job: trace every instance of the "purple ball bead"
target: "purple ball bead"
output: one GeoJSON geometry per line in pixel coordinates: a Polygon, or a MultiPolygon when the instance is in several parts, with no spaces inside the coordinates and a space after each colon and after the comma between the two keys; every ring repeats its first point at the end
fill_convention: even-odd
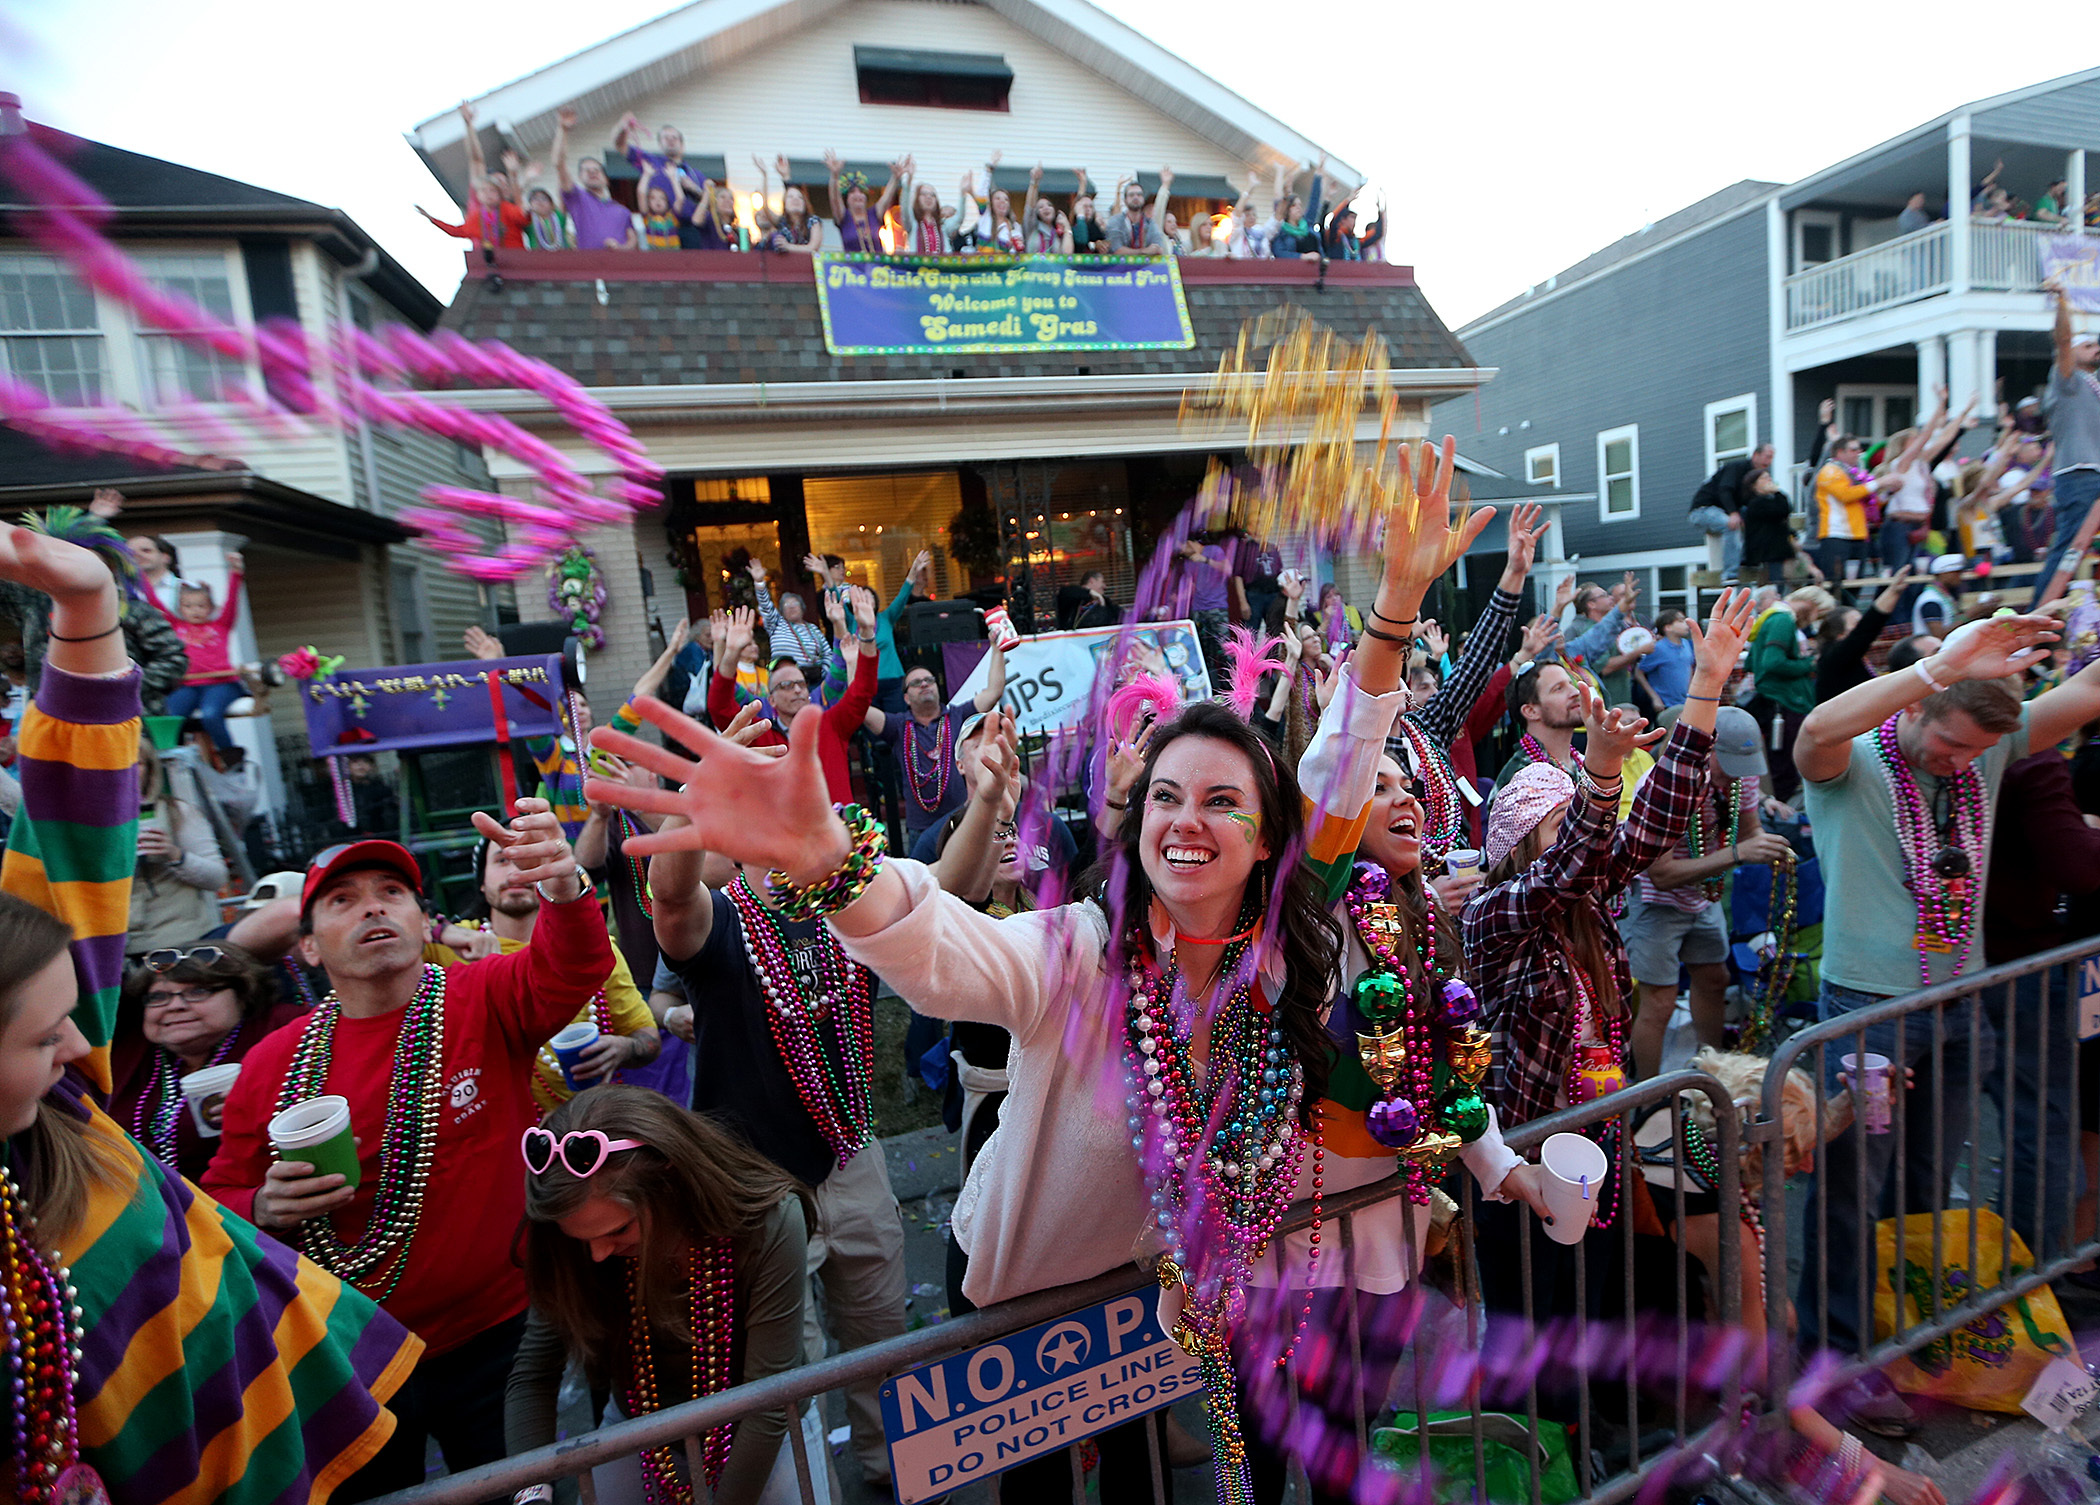
{"type": "Polygon", "coordinates": [[[1419,1115],[1415,1106],[1408,1098],[1385,1098],[1373,1104],[1367,1112],[1367,1130],[1373,1139],[1385,1147],[1397,1150],[1415,1142],[1420,1132],[1419,1115]]]}
{"type": "Polygon", "coordinates": [[[1481,1005],[1473,989],[1461,979],[1451,978],[1444,983],[1441,992],[1444,1022],[1449,1026],[1462,1026],[1478,1019],[1481,1013],[1481,1005]]]}

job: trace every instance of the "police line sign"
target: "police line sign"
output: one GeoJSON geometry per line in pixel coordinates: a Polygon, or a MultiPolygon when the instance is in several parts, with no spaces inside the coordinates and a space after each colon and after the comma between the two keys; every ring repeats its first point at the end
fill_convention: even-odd
{"type": "Polygon", "coordinates": [[[899,1376],[882,1386],[881,1400],[896,1492],[901,1505],[911,1505],[1071,1444],[1202,1391],[1199,1363],[1166,1338],[1154,1316],[1157,1288],[1150,1287],[899,1376]]]}

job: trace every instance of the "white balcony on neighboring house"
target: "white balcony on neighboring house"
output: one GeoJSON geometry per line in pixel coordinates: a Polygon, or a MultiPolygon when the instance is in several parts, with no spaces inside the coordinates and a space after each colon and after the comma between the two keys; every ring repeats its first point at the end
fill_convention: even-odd
{"type": "MultiPolygon", "coordinates": [[[[1786,329],[1789,336],[1916,301],[1946,295],[1953,290],[1954,239],[1963,227],[1945,222],[1801,271],[1785,279],[1786,329]]],[[[1966,227],[1969,244],[1969,290],[1980,293],[2036,293],[2042,289],[2044,237],[2065,233],[2063,227],[2026,221],[1971,221],[1966,227]]]]}

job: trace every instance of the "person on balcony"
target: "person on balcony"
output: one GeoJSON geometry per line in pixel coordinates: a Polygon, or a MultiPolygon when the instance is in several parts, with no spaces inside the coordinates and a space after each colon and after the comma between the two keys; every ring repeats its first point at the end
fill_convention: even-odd
{"type": "Polygon", "coordinates": [[[1874,478],[1858,467],[1864,442],[1855,435],[1839,435],[1826,462],[1816,473],[1815,490],[1819,563],[1826,578],[1835,584],[1859,573],[1858,567],[1874,556],[1867,502],[1894,484],[1888,477],[1874,478]]]}
{"type": "Polygon", "coordinates": [[[1753,473],[1769,470],[1774,458],[1774,447],[1767,441],[1747,455],[1723,462],[1693,495],[1688,521],[1710,541],[1718,537],[1721,541],[1723,584],[1735,584],[1741,567],[1744,543],[1742,509],[1753,473]]]}
{"type": "Polygon", "coordinates": [[[904,160],[892,162],[890,176],[879,197],[871,204],[868,192],[869,183],[865,172],[847,170],[835,151],[827,149],[823,158],[829,176],[832,213],[839,230],[841,249],[849,253],[879,255],[885,252],[879,229],[896,197],[904,160]]]}
{"type": "Polygon", "coordinates": [[[415,210],[433,225],[449,235],[474,242],[485,252],[498,248],[524,249],[523,235],[528,219],[526,211],[506,195],[507,178],[488,171],[475,124],[475,114],[471,105],[463,102],[460,108],[469,172],[470,198],[462,222],[455,224],[437,218],[419,205],[415,210]]]}
{"type": "Polygon", "coordinates": [[[572,179],[568,159],[568,134],[578,119],[577,110],[566,105],[557,111],[557,127],[552,156],[562,200],[572,223],[576,248],[590,250],[634,250],[639,246],[632,212],[612,198],[603,163],[595,157],[582,158],[572,179]]]}
{"type": "Polygon", "coordinates": [[[679,244],[682,249],[725,251],[741,251],[750,248],[746,233],[738,221],[734,190],[727,184],[709,180],[704,195],[688,204],[690,212],[679,216],[679,244]]]}
{"type": "Polygon", "coordinates": [[[2041,603],[2063,593],[2090,540],[2093,502],[2100,494],[2100,374],[2100,343],[2092,333],[2073,335],[2070,302],[2059,280],[2052,278],[2046,285],[2056,296],[2053,332],[2055,358],[2043,400],[2043,410],[2055,440],[2055,484],[2054,535],[2039,575],[2041,603]]]}
{"type": "Polygon", "coordinates": [[[1085,170],[1081,167],[1078,171],[1078,181],[1069,211],[1073,240],[1073,254],[1094,255],[1107,254],[1109,248],[1106,228],[1097,216],[1094,196],[1088,190],[1085,170]]]}
{"type": "MultiPolygon", "coordinates": [[[[810,212],[808,199],[803,189],[788,182],[783,188],[780,212],[767,232],[754,243],[756,249],[795,254],[812,255],[824,249],[824,222],[810,212]]],[[[765,171],[763,162],[754,156],[761,173],[761,199],[765,196],[765,171]]],[[[784,182],[789,166],[784,155],[776,159],[784,182]]]]}
{"type": "Polygon", "coordinates": [[[1167,249],[1163,225],[1167,199],[1174,177],[1173,169],[1162,167],[1160,174],[1160,185],[1149,215],[1146,210],[1146,197],[1141,185],[1134,179],[1125,184],[1122,191],[1123,213],[1110,219],[1107,226],[1108,244],[1111,252],[1125,254],[1165,254],[1167,249]]]}
{"type": "Polygon", "coordinates": [[[2060,177],[2051,181],[2034,203],[2030,217],[2037,222],[2062,225],[2071,223],[2069,216],[2064,210],[2068,192],[2068,181],[2060,177]]]}
{"type": "Polygon", "coordinates": [[[656,134],[657,151],[649,151],[641,144],[646,135],[636,116],[629,112],[618,126],[612,143],[641,174],[638,193],[645,193],[652,186],[660,186],[674,203],[681,195],[696,201],[703,201],[707,184],[686,162],[684,137],[681,130],[666,123],[656,134]]]}
{"type": "Polygon", "coordinates": [[[906,218],[906,242],[900,249],[909,254],[931,256],[947,254],[951,242],[949,217],[944,214],[937,191],[930,183],[914,182],[915,160],[908,154],[903,160],[905,184],[900,196],[910,206],[906,218]]]}
{"type": "Polygon", "coordinates": [[[1323,254],[1327,260],[1361,261],[1383,241],[1387,224],[1388,215],[1381,195],[1379,216],[1361,236],[1357,232],[1357,214],[1352,204],[1344,203],[1329,219],[1323,237],[1323,254]]]}
{"type": "Polygon", "coordinates": [[[1052,202],[1040,195],[1039,189],[1043,168],[1040,163],[1031,170],[1029,188],[1021,221],[1023,229],[1021,248],[1025,253],[1038,255],[1071,254],[1072,240],[1069,223],[1052,202]]]}
{"type": "Polygon", "coordinates": [[[1898,217],[1899,233],[1907,235],[1929,227],[1936,219],[1929,209],[1926,193],[1922,191],[1912,194],[1898,217]]]}

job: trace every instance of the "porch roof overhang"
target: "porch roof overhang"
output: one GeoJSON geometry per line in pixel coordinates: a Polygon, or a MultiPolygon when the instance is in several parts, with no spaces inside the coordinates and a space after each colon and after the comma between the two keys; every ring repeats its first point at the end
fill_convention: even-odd
{"type": "Polygon", "coordinates": [[[96,489],[108,486],[124,493],[123,525],[134,531],[178,531],[183,524],[202,523],[265,544],[322,557],[355,560],[366,546],[405,543],[413,532],[389,517],[338,504],[243,470],[124,473],[121,460],[103,474],[75,479],[54,479],[0,486],[0,512],[57,505],[85,505],[96,489]]]}

